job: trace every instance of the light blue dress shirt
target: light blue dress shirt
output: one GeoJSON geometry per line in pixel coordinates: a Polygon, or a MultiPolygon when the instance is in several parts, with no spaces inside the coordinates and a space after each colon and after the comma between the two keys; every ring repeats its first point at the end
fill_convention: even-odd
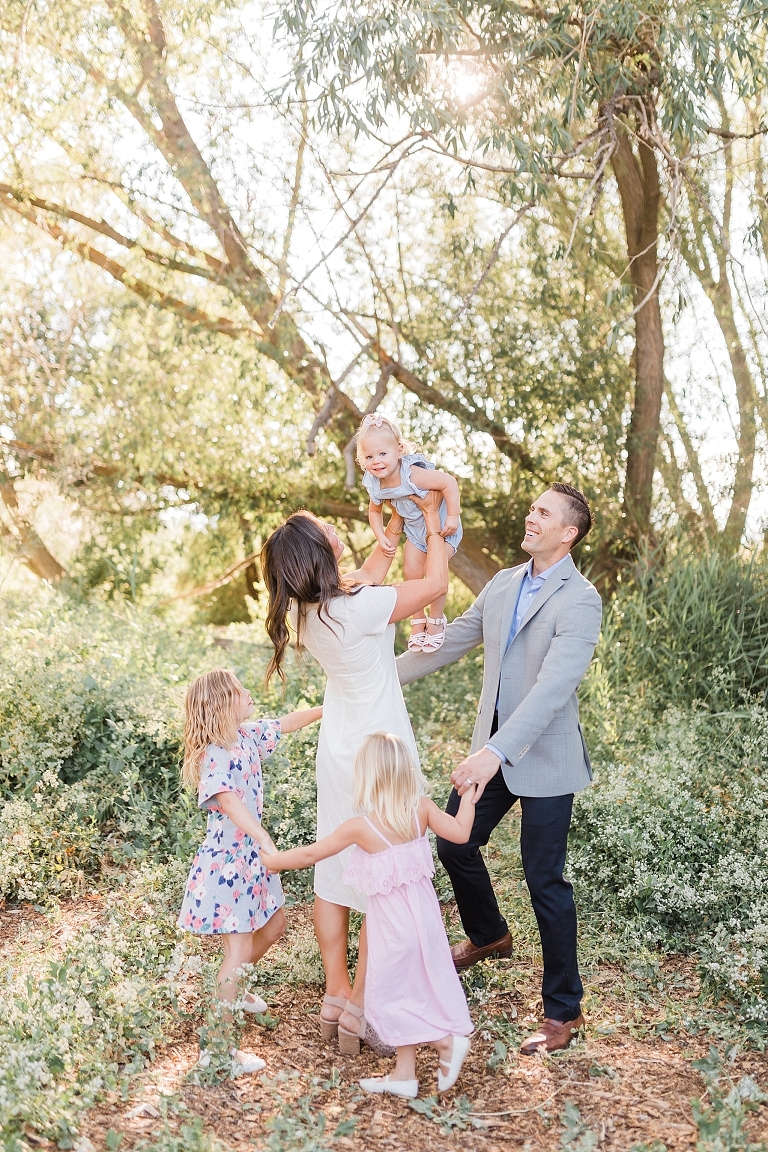
{"type": "MultiPolygon", "coordinates": [[[[505,652],[516,636],[522,622],[536,596],[547,580],[564,562],[568,558],[567,555],[534,578],[533,573],[533,557],[529,562],[518,592],[518,599],[513,615],[505,652]]],[[[504,763],[508,763],[506,756],[489,741],[485,746],[504,763]]],[[[496,703],[498,709],[498,693],[496,703]]]]}

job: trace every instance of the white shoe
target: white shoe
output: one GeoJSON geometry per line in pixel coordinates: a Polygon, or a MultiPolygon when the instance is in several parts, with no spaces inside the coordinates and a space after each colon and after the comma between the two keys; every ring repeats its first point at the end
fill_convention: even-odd
{"type": "Polygon", "coordinates": [[[411,1099],[418,1097],[419,1084],[417,1079],[401,1081],[390,1080],[389,1076],[363,1079],[358,1082],[363,1091],[374,1094],[388,1094],[411,1099]]]}
{"type": "Polygon", "coordinates": [[[462,1067],[470,1048],[470,1037],[453,1036],[453,1044],[448,1074],[444,1076],[439,1065],[438,1070],[438,1089],[441,1093],[450,1090],[455,1084],[459,1077],[462,1067]]]}
{"type": "Polygon", "coordinates": [[[268,1012],[268,1005],[262,998],[255,994],[251,993],[247,993],[233,1006],[250,1013],[260,1014],[268,1012]]]}
{"type": "Polygon", "coordinates": [[[236,1077],[245,1074],[259,1072],[267,1066],[264,1060],[253,1054],[233,1049],[232,1056],[233,1065],[232,1070],[232,1075],[236,1077]]]}

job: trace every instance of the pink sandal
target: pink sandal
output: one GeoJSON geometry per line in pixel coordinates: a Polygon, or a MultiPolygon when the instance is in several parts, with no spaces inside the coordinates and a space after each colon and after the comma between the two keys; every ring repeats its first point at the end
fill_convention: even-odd
{"type": "Polygon", "coordinates": [[[438,626],[442,624],[442,631],[434,633],[424,632],[424,639],[421,645],[421,650],[425,652],[436,652],[442,647],[445,637],[445,628],[447,624],[447,619],[445,616],[434,618],[427,616],[427,624],[438,626]]]}
{"type": "Polygon", "coordinates": [[[408,649],[415,652],[423,650],[424,640],[427,634],[426,629],[427,617],[423,618],[416,618],[412,619],[412,625],[425,624],[425,630],[418,632],[412,632],[408,641],[408,649]]]}

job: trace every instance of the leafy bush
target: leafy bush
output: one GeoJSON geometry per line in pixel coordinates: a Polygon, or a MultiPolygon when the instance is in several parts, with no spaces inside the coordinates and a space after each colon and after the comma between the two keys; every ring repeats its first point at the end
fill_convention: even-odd
{"type": "MultiPolygon", "coordinates": [[[[178,630],[134,608],[78,604],[44,589],[33,605],[5,602],[4,624],[0,632],[0,798],[7,798],[0,811],[0,898],[41,902],[82,890],[84,878],[106,860],[177,857],[188,860],[202,835],[204,816],[197,810],[194,798],[181,790],[178,775],[183,692],[191,677],[216,664],[228,664],[250,686],[262,715],[274,715],[296,706],[301,696],[317,701],[321,682],[310,664],[294,675],[286,700],[262,690],[266,649],[253,641],[251,628],[235,629],[226,651],[217,646],[210,628],[178,630]]],[[[267,778],[274,826],[288,846],[311,838],[314,831],[314,753],[316,729],[286,740],[267,778]]],[[[305,877],[293,886],[304,891],[305,877]]]]}
{"type": "Polygon", "coordinates": [[[704,701],[721,708],[739,706],[749,698],[759,698],[764,705],[768,699],[768,561],[761,557],[749,561],[715,552],[705,556],[681,551],[662,560],[657,556],[646,557],[634,567],[631,580],[623,585],[605,613],[598,658],[612,695],[648,694],[660,711],[676,704],[691,704],[704,701]]]}
{"type": "Polygon", "coordinates": [[[713,712],[702,707],[684,712],[673,709],[649,728],[647,748],[634,752],[631,760],[605,765],[598,774],[597,786],[581,794],[575,808],[568,867],[578,890],[578,901],[585,923],[617,948],[622,945],[698,954],[706,987],[715,995],[735,1002],[746,1019],[768,1025],[768,715],[760,706],[741,711],[713,712]]]}
{"type": "Polygon", "coordinates": [[[82,892],[85,874],[98,868],[102,852],[102,838],[96,823],[93,794],[82,784],[62,785],[53,771],[47,771],[30,797],[18,797],[0,807],[0,901],[9,897],[35,903],[44,903],[53,897],[70,896],[82,892]]]}
{"type": "Polygon", "coordinates": [[[185,980],[185,949],[195,944],[177,943],[173,912],[179,902],[184,869],[178,863],[159,870],[143,870],[107,898],[104,915],[71,938],[60,958],[32,976],[25,971],[9,974],[4,1010],[0,1019],[0,1125],[6,1150],[19,1152],[28,1146],[21,1137],[26,1126],[58,1141],[60,1147],[71,1147],[81,1111],[91,1105],[105,1088],[117,1086],[120,1077],[142,1068],[171,1019],[178,983],[185,980]]]}

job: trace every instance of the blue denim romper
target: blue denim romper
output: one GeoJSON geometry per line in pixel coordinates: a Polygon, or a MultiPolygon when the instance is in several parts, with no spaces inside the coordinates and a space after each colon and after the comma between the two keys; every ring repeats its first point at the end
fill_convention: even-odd
{"type": "MultiPolygon", "coordinates": [[[[365,471],[363,475],[363,483],[373,503],[380,504],[388,500],[404,520],[404,528],[407,539],[422,552],[427,553],[426,526],[422,512],[410,497],[414,494],[421,498],[427,495],[427,490],[420,489],[410,480],[410,469],[413,464],[434,470],[436,466],[425,459],[421,453],[404,455],[401,460],[400,484],[393,488],[382,488],[380,479],[365,471]]],[[[463,535],[463,529],[460,521],[457,531],[446,539],[447,543],[451,544],[455,554],[463,535]]],[[[447,517],[447,507],[444,499],[440,507],[440,522],[443,527],[447,517]]]]}

